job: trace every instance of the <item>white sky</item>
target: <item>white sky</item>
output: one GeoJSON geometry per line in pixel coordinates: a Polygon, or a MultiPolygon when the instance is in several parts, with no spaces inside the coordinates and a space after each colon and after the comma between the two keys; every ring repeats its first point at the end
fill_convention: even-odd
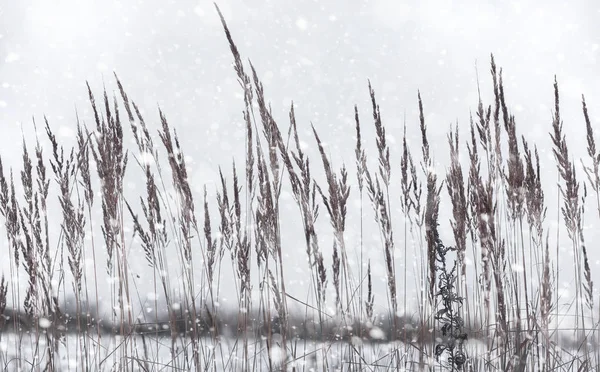
{"type": "MultiPolygon", "coordinates": [[[[413,152],[417,157],[419,142],[416,95],[419,88],[422,93],[431,136],[442,173],[447,156],[446,133],[450,123],[459,122],[463,132],[477,103],[476,64],[484,97],[490,102],[489,54],[494,53],[498,64],[505,68],[506,94],[511,108],[517,117],[517,130],[541,148],[548,201],[554,200],[556,172],[550,150],[551,108],[553,104],[553,75],[557,74],[561,90],[562,110],[568,140],[576,157],[584,156],[585,129],[580,107],[581,93],[585,94],[595,125],[600,119],[600,78],[598,60],[600,56],[600,3],[592,1],[565,2],[561,1],[414,1],[378,0],[283,1],[218,1],[243,57],[251,59],[260,74],[279,123],[287,129],[287,111],[293,98],[304,141],[314,147],[308,124],[312,121],[330,148],[336,168],[344,162],[354,174],[353,105],[358,103],[372,159],[376,156],[370,121],[367,79],[374,85],[391,141],[400,139],[402,121],[406,112],[413,152]]],[[[68,138],[75,128],[75,107],[88,125],[92,125],[85,84],[87,80],[99,96],[104,83],[110,92],[116,88],[111,72],[117,71],[130,96],[144,109],[147,122],[158,128],[157,104],[161,107],[182,138],[183,148],[192,159],[191,172],[199,208],[202,186],[214,182],[218,165],[229,171],[232,157],[243,163],[243,149],[238,145],[244,134],[241,113],[243,106],[228,45],[211,1],[158,1],[20,0],[0,4],[0,153],[7,166],[19,167],[21,129],[29,136],[33,133],[32,115],[40,122],[45,113],[57,132],[68,138]]],[[[292,266],[306,258],[301,238],[290,250],[290,281],[302,280],[304,269],[292,266]]],[[[287,235],[300,237],[293,220],[283,225],[287,235]]],[[[324,208],[321,213],[321,237],[330,231],[324,208]]],[[[290,199],[283,206],[295,217],[299,211],[290,199]]],[[[600,257],[597,249],[590,248],[594,269],[600,257]]],[[[392,160],[399,165],[400,148],[392,148],[392,160]]],[[[549,209],[548,221],[556,220],[556,209],[549,209]]],[[[374,247],[373,256],[381,257],[379,245],[374,247]]],[[[130,187],[144,188],[130,179],[130,187]]]]}

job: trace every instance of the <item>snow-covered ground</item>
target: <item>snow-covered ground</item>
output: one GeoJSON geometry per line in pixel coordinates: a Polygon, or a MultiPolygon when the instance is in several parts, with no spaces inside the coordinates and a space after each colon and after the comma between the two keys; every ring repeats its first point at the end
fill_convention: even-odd
{"type": "MultiPolygon", "coordinates": [[[[418,353],[415,348],[399,342],[395,343],[364,344],[357,339],[350,343],[341,342],[327,343],[298,340],[292,340],[288,347],[291,351],[287,357],[288,371],[295,367],[297,371],[348,370],[386,371],[391,367],[411,370],[414,363],[418,363],[418,353]]],[[[169,338],[133,337],[124,342],[122,338],[107,336],[101,338],[99,356],[97,356],[98,345],[95,339],[89,339],[89,360],[92,370],[111,371],[116,369],[119,364],[127,363],[127,370],[142,371],[146,370],[165,371],[191,368],[185,361],[191,361],[191,345],[178,342],[176,348],[176,358],[171,356],[171,342],[169,338]]],[[[243,340],[229,339],[225,338],[220,340],[216,347],[212,339],[201,339],[200,362],[204,370],[207,366],[218,371],[241,371],[245,368],[258,371],[269,370],[269,364],[267,348],[265,340],[249,340],[248,359],[249,365],[244,365],[243,340]]],[[[37,344],[34,335],[20,335],[10,333],[3,334],[0,343],[0,365],[2,370],[16,371],[20,363],[24,370],[43,370],[45,363],[45,341],[42,337],[37,344]],[[33,360],[36,350],[41,359],[33,360]]],[[[70,334],[59,346],[56,365],[60,371],[82,371],[82,353],[78,351],[78,337],[70,334]]],[[[272,362],[281,361],[284,355],[281,348],[274,346],[271,351],[272,362]]],[[[465,347],[474,356],[483,350],[479,342],[472,342],[465,347]]],[[[424,362],[442,368],[442,365],[434,360],[428,360],[424,362]]],[[[440,362],[444,363],[445,359],[441,357],[440,362]]]]}

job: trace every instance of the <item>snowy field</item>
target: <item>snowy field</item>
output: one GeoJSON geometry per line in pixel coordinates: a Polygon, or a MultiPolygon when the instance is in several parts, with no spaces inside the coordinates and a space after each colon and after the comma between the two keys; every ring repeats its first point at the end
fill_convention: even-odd
{"type": "MultiPolygon", "coordinates": [[[[291,342],[291,351],[286,362],[287,370],[306,371],[344,371],[348,370],[385,371],[390,369],[413,370],[419,365],[418,354],[411,346],[400,343],[362,344],[359,339],[351,343],[318,343],[301,340],[291,342]]],[[[174,359],[170,352],[171,346],[169,338],[132,337],[125,343],[122,338],[106,336],[101,339],[100,345],[93,339],[88,339],[91,349],[89,360],[91,370],[108,371],[118,370],[120,365],[130,371],[168,371],[193,369],[194,365],[186,363],[190,358],[189,345],[179,343],[177,355],[174,359]],[[95,351],[100,347],[100,355],[95,351]]],[[[19,370],[38,371],[44,370],[45,363],[44,350],[46,344],[42,338],[37,344],[34,335],[3,334],[0,343],[0,363],[2,371],[15,371],[19,370]],[[33,359],[36,349],[41,358],[37,360],[33,359]]],[[[244,370],[241,340],[229,339],[225,338],[219,341],[217,348],[211,339],[202,340],[201,363],[201,370],[232,371],[240,371],[244,370]]],[[[76,336],[68,336],[61,342],[56,365],[60,371],[82,371],[82,354],[78,352],[76,336]]],[[[256,371],[269,371],[269,364],[265,339],[249,342],[249,369],[256,371]]],[[[483,348],[481,342],[471,342],[466,344],[466,350],[472,355],[482,352],[483,348]]],[[[433,359],[425,360],[426,364],[442,372],[446,358],[440,358],[439,362],[433,359]]],[[[282,350],[276,346],[271,350],[272,360],[279,360],[283,357],[282,350]]]]}
{"type": "Polygon", "coordinates": [[[20,0],[0,9],[0,258],[0,371],[258,371],[278,369],[304,371],[446,370],[450,361],[469,371],[600,370],[599,334],[600,229],[600,151],[598,147],[600,88],[597,7],[556,1],[511,3],[412,1],[265,2],[241,0],[147,1],[143,3],[106,0],[101,2],[20,0]],[[160,324],[173,338],[128,333],[125,325],[160,324]],[[82,330],[81,314],[100,323],[119,325],[120,330],[104,329],[103,336],[91,336],[82,330]],[[396,326],[405,318],[421,339],[413,344],[385,340],[415,340],[396,326]],[[466,338],[466,365],[447,359],[466,338]],[[388,338],[370,335],[372,324],[393,329],[388,338]],[[253,335],[281,333],[287,337],[238,339],[251,330],[253,335]],[[328,320],[338,317],[349,322],[324,329],[328,320]],[[474,342],[470,332],[490,337],[485,344],[474,342]],[[364,332],[378,343],[351,336],[364,332]]]}

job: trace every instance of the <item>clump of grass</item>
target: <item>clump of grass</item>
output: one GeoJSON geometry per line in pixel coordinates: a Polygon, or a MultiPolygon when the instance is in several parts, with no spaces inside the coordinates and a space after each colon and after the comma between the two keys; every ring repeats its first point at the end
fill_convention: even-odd
{"type": "MultiPolygon", "coordinates": [[[[568,148],[562,129],[562,120],[560,114],[558,83],[555,78],[554,89],[555,107],[551,137],[554,145],[553,150],[560,176],[563,182],[559,187],[560,193],[563,199],[563,204],[561,211],[569,237],[572,243],[575,274],[577,278],[575,304],[577,314],[575,328],[579,330],[579,322],[581,322],[581,328],[586,330],[584,308],[581,299],[585,298],[588,311],[593,311],[593,287],[582,225],[585,201],[585,194],[580,200],[579,191],[580,184],[577,180],[575,167],[570,157],[568,148]]],[[[588,347],[587,333],[583,333],[584,338],[583,345],[586,351],[588,347]]],[[[588,129],[588,153],[593,150],[589,138],[591,134],[588,129]]],[[[584,103],[584,116],[587,111],[584,103]]],[[[586,118],[586,128],[588,127],[586,118]]]]}
{"type": "MultiPolygon", "coordinates": [[[[274,116],[256,67],[244,62],[229,29],[217,8],[233,58],[234,69],[244,94],[245,158],[242,167],[234,159],[230,171],[219,168],[219,184],[214,192],[205,187],[199,198],[193,191],[179,135],[159,109],[157,137],[115,74],[119,98],[105,92],[99,104],[88,84],[94,131],[77,118],[76,147],[68,148],[57,139],[48,120],[44,127],[51,152],[48,156],[37,137],[33,155],[23,139],[20,184],[0,166],[0,204],[9,250],[9,273],[0,282],[0,329],[13,329],[19,336],[10,352],[14,369],[23,369],[28,356],[42,361],[31,369],[59,370],[61,359],[74,359],[79,370],[120,370],[161,368],[161,363],[180,370],[283,370],[299,368],[300,361],[320,369],[385,367],[399,369],[448,367],[454,370],[553,370],[569,362],[581,370],[599,366],[591,357],[588,326],[594,322],[593,282],[583,226],[586,186],[582,191],[562,127],[557,81],[551,137],[560,178],[561,215],[573,248],[576,285],[575,316],[581,351],[576,355],[560,345],[550,325],[561,315],[557,287],[560,257],[550,255],[550,227],[545,223],[546,208],[538,148],[519,135],[518,119],[510,110],[501,70],[491,57],[493,102],[485,106],[480,94],[466,140],[460,141],[458,123],[448,133],[449,156],[445,178],[439,178],[436,149],[430,141],[421,91],[417,95],[420,154],[412,154],[405,117],[397,180],[391,176],[395,165],[390,137],[372,83],[368,82],[369,104],[375,132],[376,169],[370,168],[367,142],[363,137],[358,105],[354,106],[356,186],[352,187],[353,169],[335,165],[327,151],[325,134],[311,126],[312,147],[303,145],[294,103],[290,103],[287,134],[274,116]],[[281,209],[282,189],[289,188],[299,210],[310,285],[303,299],[290,292],[286,261],[287,237],[281,232],[288,221],[281,209]],[[131,243],[137,243],[151,273],[153,298],[144,301],[136,290],[140,279],[131,270],[131,243]],[[92,314],[91,300],[100,303],[101,257],[110,281],[110,321],[100,321],[101,314],[92,314]],[[122,185],[133,171],[146,183],[138,200],[128,200],[122,185]],[[450,204],[453,244],[442,244],[440,210],[450,204]],[[360,242],[349,244],[347,224],[354,212],[360,216],[360,242]],[[49,213],[54,195],[58,200],[60,236],[54,241],[49,213]],[[377,230],[382,246],[367,253],[363,231],[377,230]],[[94,213],[100,213],[103,250],[96,250],[94,213]],[[377,276],[383,277],[387,301],[375,297],[377,276]],[[225,292],[237,300],[235,309],[220,308],[225,292]],[[222,288],[223,276],[232,273],[235,290],[222,288]],[[484,353],[469,349],[469,341],[484,340],[484,353]],[[333,236],[331,247],[320,239],[328,228],[333,236]],[[329,226],[318,223],[322,207],[327,213],[329,226]],[[363,208],[364,192],[368,196],[373,218],[363,208]],[[373,358],[381,343],[387,343],[385,355],[373,358]],[[411,299],[409,279],[414,275],[416,294],[411,299]],[[62,301],[68,293],[74,297],[72,309],[62,301]],[[126,149],[128,134],[133,137],[134,150],[126,149]],[[360,208],[353,210],[352,196],[360,198],[360,208]],[[25,355],[27,341],[33,342],[32,355],[25,355]],[[412,274],[408,264],[413,254],[417,257],[412,274]],[[466,143],[465,163],[459,150],[466,143]],[[90,257],[94,273],[85,269],[90,257]],[[352,254],[361,259],[358,265],[350,260],[352,254]],[[167,348],[169,361],[159,356],[167,348]],[[47,176],[48,163],[55,178],[47,176]],[[238,341],[228,345],[228,335],[238,341]],[[417,313],[409,314],[414,301],[417,313]],[[131,225],[133,238],[126,234],[131,225]],[[134,158],[137,168],[128,165],[134,158]]],[[[585,98],[581,98],[591,166],[583,166],[600,213],[599,160],[585,98]]]]}

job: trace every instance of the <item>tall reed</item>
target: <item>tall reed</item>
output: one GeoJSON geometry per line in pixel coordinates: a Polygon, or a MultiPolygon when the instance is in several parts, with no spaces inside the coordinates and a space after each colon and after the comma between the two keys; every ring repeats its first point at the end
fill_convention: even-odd
{"type": "Polygon", "coordinates": [[[416,92],[417,117],[404,119],[399,160],[395,158],[391,131],[370,80],[366,89],[375,138],[373,149],[364,136],[367,130],[356,103],[348,112],[354,136],[354,166],[339,165],[326,146],[327,132],[313,124],[304,132],[295,105],[290,102],[287,128],[275,117],[257,68],[250,62],[244,62],[228,26],[217,7],[243,95],[244,157],[220,169],[216,188],[193,188],[181,138],[160,109],[155,130],[115,74],[116,95],[104,90],[100,101],[87,86],[93,116],[90,128],[77,116],[76,146],[61,143],[48,120],[44,120],[45,138],[36,138],[33,152],[23,138],[21,170],[6,169],[0,158],[0,208],[7,239],[7,271],[0,280],[0,341],[10,346],[0,349],[0,360],[5,370],[197,370],[395,369],[484,371],[495,370],[517,371],[598,368],[593,279],[584,223],[587,189],[593,190],[600,218],[600,159],[585,98],[582,103],[589,161],[582,161],[587,183],[580,183],[563,126],[557,80],[554,84],[554,107],[550,134],[558,172],[562,222],[557,229],[546,221],[547,197],[538,147],[521,133],[518,116],[510,110],[509,92],[492,55],[490,65],[492,103],[485,104],[481,93],[464,131],[457,122],[447,133],[448,157],[433,144],[425,108],[426,96],[416,92]],[[554,234],[565,228],[571,244],[575,285],[574,312],[560,306],[558,283],[561,257],[551,254],[554,234]],[[298,247],[286,233],[295,227],[302,236],[300,248],[306,256],[306,289],[293,285],[287,249],[298,247]],[[556,332],[562,317],[574,316],[576,347],[562,343],[556,332]],[[301,223],[295,226],[284,209],[283,196],[286,189],[297,206],[301,223]],[[124,186],[130,177],[146,184],[134,200],[124,186]],[[148,278],[140,278],[133,268],[139,258],[148,266],[148,278]],[[418,130],[419,153],[412,153],[410,125],[418,130]],[[101,309],[92,306],[106,301],[110,319],[102,319],[101,309]],[[110,300],[102,300],[102,280],[107,277],[110,300]],[[152,289],[145,299],[139,292],[143,280],[152,289]],[[368,242],[370,230],[380,237],[378,245],[368,242]],[[225,298],[234,303],[230,310],[221,305],[225,298]],[[318,218],[324,209],[329,225],[318,218]],[[370,164],[369,150],[377,151],[370,164]],[[483,351],[473,345],[481,340],[483,351]]]}

